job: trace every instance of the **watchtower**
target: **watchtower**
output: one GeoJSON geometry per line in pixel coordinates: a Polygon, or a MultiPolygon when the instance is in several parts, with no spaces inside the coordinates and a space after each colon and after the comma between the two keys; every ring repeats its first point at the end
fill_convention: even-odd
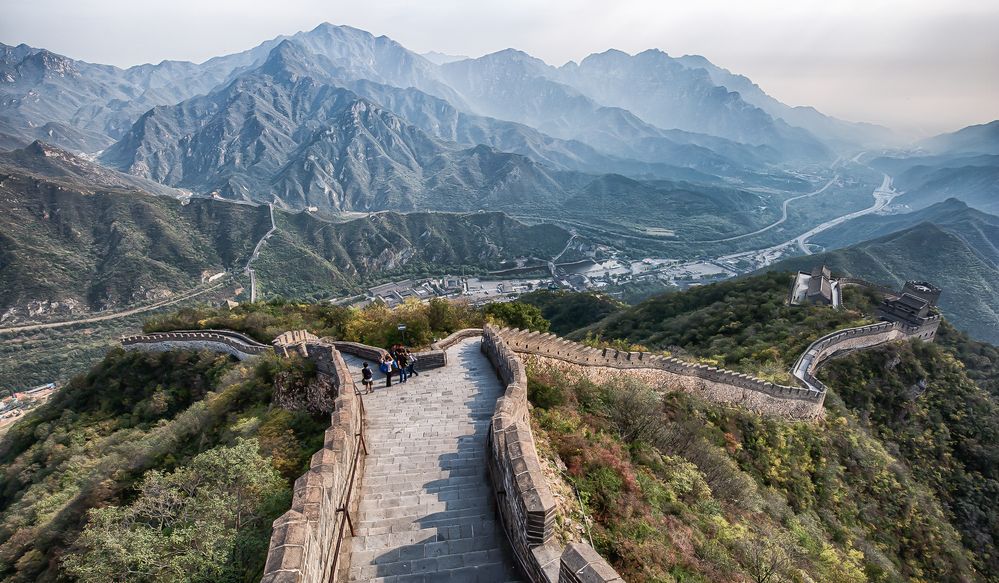
{"type": "Polygon", "coordinates": [[[907,281],[902,290],[901,295],[907,294],[924,299],[930,307],[936,306],[941,293],[941,289],[928,282],[922,281],[907,281]]]}

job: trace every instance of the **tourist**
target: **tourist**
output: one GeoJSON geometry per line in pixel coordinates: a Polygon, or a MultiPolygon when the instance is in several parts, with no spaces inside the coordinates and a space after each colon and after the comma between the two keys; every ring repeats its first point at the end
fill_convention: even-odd
{"type": "Polygon", "coordinates": [[[401,383],[406,383],[409,376],[408,358],[406,351],[403,347],[399,346],[395,350],[396,361],[399,371],[401,383]]]}
{"type": "Polygon", "coordinates": [[[406,355],[408,367],[408,372],[410,376],[419,376],[419,373],[415,370],[415,365],[417,358],[414,354],[407,349],[403,348],[406,355]]]}
{"type": "Polygon", "coordinates": [[[361,370],[362,374],[362,384],[364,388],[364,394],[369,394],[373,392],[373,374],[367,362],[364,362],[361,370]]]}
{"type": "Polygon", "coordinates": [[[395,362],[390,353],[385,353],[382,358],[379,369],[386,375],[386,387],[391,387],[391,378],[395,368],[395,362]]]}

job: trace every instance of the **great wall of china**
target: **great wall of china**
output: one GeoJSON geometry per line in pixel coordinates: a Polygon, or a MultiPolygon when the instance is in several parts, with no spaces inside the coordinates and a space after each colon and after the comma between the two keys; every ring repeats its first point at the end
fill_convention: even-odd
{"type": "MultiPolygon", "coordinates": [[[[797,361],[791,373],[801,386],[780,385],[732,371],[648,353],[592,348],[548,334],[491,326],[460,331],[419,354],[419,369],[425,371],[449,366],[448,352],[480,336],[479,348],[503,384],[488,424],[486,461],[497,514],[521,574],[533,583],[622,581],[612,567],[585,543],[571,543],[563,548],[553,533],[558,508],[542,470],[530,426],[530,407],[527,397],[527,366],[555,367],[565,374],[580,375],[599,382],[620,374],[635,376],[661,390],[684,390],[716,402],[741,406],[765,414],[806,420],[821,417],[826,388],[813,374],[830,357],[892,341],[916,338],[932,341],[941,318],[934,316],[919,328],[890,322],[837,331],[813,342],[797,361]]],[[[351,519],[365,495],[366,420],[363,401],[342,353],[375,362],[384,350],[362,344],[323,339],[303,331],[285,333],[269,347],[238,333],[220,329],[158,333],[121,338],[125,350],[211,350],[230,354],[241,360],[271,351],[286,355],[295,350],[316,363],[317,373],[329,377],[337,394],[323,449],[313,455],[310,470],[296,481],[291,509],[275,521],[263,583],[325,583],[347,579],[352,554],[350,540],[354,527],[351,519]]],[[[472,572],[471,578],[452,576],[451,580],[482,580],[468,567],[450,573],[472,572]]]]}

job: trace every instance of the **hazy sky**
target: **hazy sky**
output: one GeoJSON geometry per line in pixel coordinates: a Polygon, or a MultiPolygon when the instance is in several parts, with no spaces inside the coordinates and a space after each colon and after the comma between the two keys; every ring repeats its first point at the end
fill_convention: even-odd
{"type": "Polygon", "coordinates": [[[655,47],[674,55],[701,54],[721,66],[750,77],[772,95],[791,105],[812,105],[827,113],[852,120],[876,122],[900,129],[939,132],[999,118],[999,0],[557,0],[545,2],[522,0],[162,0],[0,0],[0,42],[44,47],[77,59],[123,66],[169,59],[201,61],[216,55],[243,50],[275,36],[312,28],[324,21],[346,24],[391,37],[411,49],[476,56],[509,47],[519,48],[556,65],[613,47],[632,53],[655,47]]]}

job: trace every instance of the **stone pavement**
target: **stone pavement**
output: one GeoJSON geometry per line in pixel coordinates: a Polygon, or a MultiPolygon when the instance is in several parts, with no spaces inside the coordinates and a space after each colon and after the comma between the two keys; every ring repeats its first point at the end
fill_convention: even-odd
{"type": "MultiPolygon", "coordinates": [[[[520,580],[508,542],[498,520],[487,468],[487,434],[495,403],[504,390],[487,359],[480,353],[478,337],[460,342],[448,350],[448,366],[424,372],[405,383],[384,388],[384,375],[375,369],[375,393],[365,396],[367,456],[360,491],[360,509],[354,520],[356,535],[352,540],[349,581],[406,582],[503,582],[520,580]]],[[[342,355],[360,383],[360,358],[342,355]]]]}

